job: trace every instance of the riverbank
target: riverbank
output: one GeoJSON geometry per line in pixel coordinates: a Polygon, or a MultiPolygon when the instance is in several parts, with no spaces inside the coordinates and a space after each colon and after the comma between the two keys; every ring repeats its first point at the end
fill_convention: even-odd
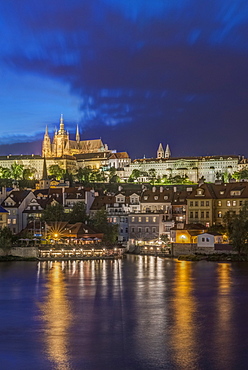
{"type": "Polygon", "coordinates": [[[177,257],[178,260],[183,261],[202,261],[204,260],[214,262],[248,262],[248,255],[228,254],[210,254],[206,255],[202,254],[197,254],[193,255],[181,255],[177,257]]]}

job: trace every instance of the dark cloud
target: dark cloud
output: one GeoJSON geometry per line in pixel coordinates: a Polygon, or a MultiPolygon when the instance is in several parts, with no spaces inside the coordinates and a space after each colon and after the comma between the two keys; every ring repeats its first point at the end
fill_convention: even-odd
{"type": "MultiPolygon", "coordinates": [[[[34,1],[24,0],[20,3],[10,0],[7,5],[0,5],[3,15],[10,20],[10,28],[13,32],[6,40],[2,40],[2,62],[20,73],[30,73],[48,77],[69,85],[72,93],[79,97],[84,135],[106,137],[106,142],[120,150],[128,149],[133,156],[152,155],[160,141],[172,143],[176,151],[175,155],[205,154],[215,152],[236,152],[240,149],[248,154],[243,138],[248,132],[246,125],[248,118],[247,102],[248,92],[248,75],[247,71],[248,55],[248,35],[247,31],[248,13],[248,5],[241,0],[235,2],[220,0],[204,2],[193,0],[176,2],[155,0],[151,2],[143,0],[123,1],[104,0],[80,1],[34,1]],[[231,129],[233,124],[237,127],[235,141],[231,129]]],[[[73,130],[74,123],[67,127],[73,130]]]]}

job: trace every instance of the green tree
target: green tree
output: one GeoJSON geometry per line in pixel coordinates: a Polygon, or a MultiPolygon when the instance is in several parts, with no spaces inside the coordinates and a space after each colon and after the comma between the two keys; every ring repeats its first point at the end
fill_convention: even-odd
{"type": "Polygon", "coordinates": [[[80,167],[76,175],[76,176],[78,179],[78,181],[84,184],[89,184],[90,182],[90,176],[92,172],[92,170],[90,166],[86,166],[88,167],[80,167]]]}
{"type": "Polygon", "coordinates": [[[5,227],[0,230],[0,246],[4,251],[7,256],[8,254],[10,249],[12,245],[13,239],[13,235],[11,231],[8,227],[5,227]]]}
{"type": "Polygon", "coordinates": [[[73,212],[69,213],[69,222],[72,223],[72,224],[77,222],[81,222],[85,223],[86,220],[88,220],[88,217],[86,213],[86,207],[84,202],[79,202],[75,203],[72,209],[72,211],[73,212]]]}
{"type": "Polygon", "coordinates": [[[42,215],[41,220],[46,222],[53,221],[66,221],[69,215],[65,214],[63,205],[57,203],[53,205],[48,205],[45,210],[44,210],[42,215]]]}
{"type": "Polygon", "coordinates": [[[36,169],[34,168],[25,168],[23,171],[23,178],[24,180],[28,180],[32,179],[36,171],[36,169]]]}
{"type": "Polygon", "coordinates": [[[156,170],[153,168],[152,168],[148,170],[148,175],[150,179],[152,184],[154,184],[154,183],[156,179],[156,170]]]}
{"type": "Polygon", "coordinates": [[[137,180],[140,176],[141,175],[141,171],[137,169],[134,169],[132,172],[132,173],[129,178],[129,182],[132,182],[137,181],[137,180]]]}
{"type": "Polygon", "coordinates": [[[232,215],[227,222],[230,235],[230,238],[232,242],[234,249],[238,251],[239,254],[243,253],[248,254],[248,206],[246,203],[241,209],[239,214],[232,215]]]}
{"type": "Polygon", "coordinates": [[[91,224],[93,228],[97,231],[101,232],[104,234],[103,241],[109,243],[115,243],[117,239],[118,233],[118,225],[115,225],[108,222],[107,215],[106,211],[104,209],[98,210],[91,220],[91,224]]]}
{"type": "Polygon", "coordinates": [[[233,178],[237,179],[238,180],[244,179],[248,179],[248,169],[244,169],[239,171],[238,171],[233,174],[233,178]]]}
{"type": "Polygon", "coordinates": [[[54,177],[58,180],[62,179],[66,171],[61,167],[58,165],[51,165],[49,168],[49,174],[53,177],[54,177]]]}
{"type": "Polygon", "coordinates": [[[24,166],[20,164],[19,164],[16,162],[14,162],[11,166],[11,177],[15,180],[22,179],[23,177],[24,166]]]}

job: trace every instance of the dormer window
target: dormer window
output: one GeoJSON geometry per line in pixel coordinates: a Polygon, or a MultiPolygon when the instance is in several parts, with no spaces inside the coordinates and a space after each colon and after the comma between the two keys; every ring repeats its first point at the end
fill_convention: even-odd
{"type": "Polygon", "coordinates": [[[167,200],[168,198],[167,194],[165,197],[164,195],[164,200],[167,200]]]}
{"type": "Polygon", "coordinates": [[[154,200],[158,200],[158,196],[154,196],[154,200]]]}
{"type": "Polygon", "coordinates": [[[144,200],[147,200],[148,198],[148,196],[144,196],[144,200]]]}
{"type": "Polygon", "coordinates": [[[224,195],[224,191],[222,189],[220,192],[220,195],[224,195]]]}

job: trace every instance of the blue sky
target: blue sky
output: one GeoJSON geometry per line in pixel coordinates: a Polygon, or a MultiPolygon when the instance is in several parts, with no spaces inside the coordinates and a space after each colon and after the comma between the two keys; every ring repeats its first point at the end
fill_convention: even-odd
{"type": "Polygon", "coordinates": [[[42,0],[10,0],[0,2],[0,99],[1,115],[0,154],[41,152],[40,142],[47,124],[51,134],[59,121],[60,113],[64,114],[65,124],[73,139],[76,124],[80,125],[81,137],[87,139],[100,137],[113,149],[128,151],[132,157],[154,156],[159,143],[169,143],[173,156],[182,156],[216,154],[242,154],[248,156],[247,142],[248,124],[248,3],[240,0],[211,0],[207,1],[191,0],[90,0],[42,0]]]}

